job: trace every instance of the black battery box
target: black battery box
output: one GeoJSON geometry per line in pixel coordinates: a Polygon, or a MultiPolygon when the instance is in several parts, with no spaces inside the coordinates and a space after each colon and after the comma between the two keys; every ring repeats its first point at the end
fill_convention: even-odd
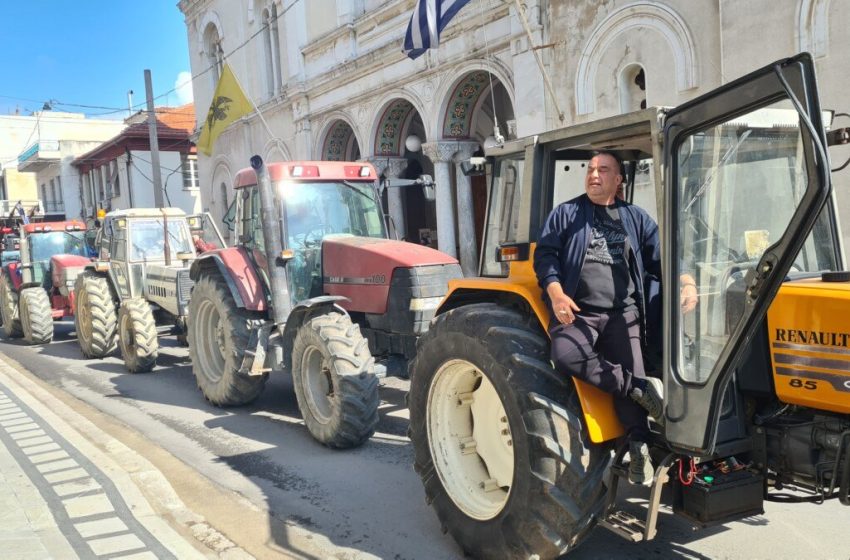
{"type": "Polygon", "coordinates": [[[687,518],[697,525],[705,527],[720,524],[763,513],[764,480],[762,475],[745,469],[724,474],[716,473],[711,476],[696,475],[691,485],[686,485],[677,479],[674,485],[673,509],[676,514],[687,518]]]}

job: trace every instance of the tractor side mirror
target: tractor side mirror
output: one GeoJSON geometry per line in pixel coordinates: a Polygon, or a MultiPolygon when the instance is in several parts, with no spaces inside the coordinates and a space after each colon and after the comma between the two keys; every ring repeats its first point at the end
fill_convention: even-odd
{"type": "Polygon", "coordinates": [[[427,201],[432,202],[436,200],[436,193],[435,184],[431,176],[427,175],[420,175],[417,181],[422,185],[423,193],[424,197],[427,201]]]}
{"type": "Polygon", "coordinates": [[[486,162],[486,158],[473,156],[467,161],[461,162],[460,165],[461,171],[467,176],[478,176],[485,175],[486,171],[485,166],[486,162]]]}

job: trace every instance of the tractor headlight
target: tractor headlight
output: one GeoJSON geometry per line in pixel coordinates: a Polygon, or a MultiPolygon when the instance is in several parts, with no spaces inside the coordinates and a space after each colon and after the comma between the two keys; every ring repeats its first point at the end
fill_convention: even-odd
{"type": "Polygon", "coordinates": [[[437,297],[419,298],[412,298],[410,301],[409,310],[419,312],[433,310],[435,310],[443,299],[442,295],[437,297]]]}

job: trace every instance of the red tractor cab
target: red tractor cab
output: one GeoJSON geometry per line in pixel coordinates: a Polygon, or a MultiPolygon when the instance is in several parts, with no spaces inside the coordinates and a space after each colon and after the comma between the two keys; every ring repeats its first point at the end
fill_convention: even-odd
{"type": "Polygon", "coordinates": [[[265,164],[255,155],[251,168],[240,171],[236,176],[235,246],[202,254],[192,265],[193,290],[189,310],[189,340],[194,372],[205,398],[218,405],[243,404],[259,396],[270,369],[291,369],[300,409],[313,436],[330,447],[351,447],[364,442],[375,429],[378,400],[375,358],[409,359],[414,354],[416,338],[425,332],[450,279],[463,275],[456,259],[433,249],[388,238],[386,219],[381,207],[375,169],[368,163],[308,161],[265,164]]]}
{"type": "Polygon", "coordinates": [[[74,312],[74,297],[73,288],[76,277],[90,261],[87,252],[84,236],[86,228],[84,223],[76,221],[42,222],[21,225],[20,260],[3,266],[0,282],[0,315],[2,315],[4,332],[9,337],[23,337],[29,344],[40,344],[50,342],[53,336],[53,321],[72,316],[74,312]]]}

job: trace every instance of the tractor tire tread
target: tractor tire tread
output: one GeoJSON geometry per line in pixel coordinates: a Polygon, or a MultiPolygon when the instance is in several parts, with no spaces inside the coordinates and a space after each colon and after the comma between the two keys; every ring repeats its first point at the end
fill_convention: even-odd
{"type": "Polygon", "coordinates": [[[151,371],[154,367],[158,356],[158,336],[155,318],[147,301],[142,298],[132,298],[124,301],[119,311],[119,344],[124,362],[128,371],[132,373],[143,373],[151,371]],[[133,336],[134,342],[132,351],[128,349],[128,345],[124,342],[127,336],[133,336]],[[125,332],[124,328],[127,323],[132,328],[132,332],[125,332]]]}
{"type": "Polygon", "coordinates": [[[21,291],[19,300],[21,323],[24,340],[31,345],[45,344],[52,342],[54,331],[51,303],[46,291],[40,287],[31,287],[21,291]]]}
{"type": "Polygon", "coordinates": [[[556,558],[577,546],[594,524],[603,507],[607,491],[603,477],[611,455],[611,445],[592,446],[588,443],[572,380],[554,371],[549,361],[547,336],[533,315],[492,303],[479,303],[453,309],[437,317],[418,342],[417,354],[410,366],[411,386],[409,395],[411,440],[414,446],[415,468],[425,487],[426,501],[434,507],[439,518],[466,553],[475,557],[530,558],[556,558]],[[471,519],[461,512],[446,493],[432,459],[427,430],[428,391],[435,371],[440,365],[454,358],[467,359],[483,370],[494,384],[498,378],[506,410],[518,410],[519,418],[510,425],[521,427],[524,433],[514,433],[515,450],[526,449],[517,459],[512,489],[523,488],[522,497],[512,496],[501,513],[486,522],[471,519]]]}

